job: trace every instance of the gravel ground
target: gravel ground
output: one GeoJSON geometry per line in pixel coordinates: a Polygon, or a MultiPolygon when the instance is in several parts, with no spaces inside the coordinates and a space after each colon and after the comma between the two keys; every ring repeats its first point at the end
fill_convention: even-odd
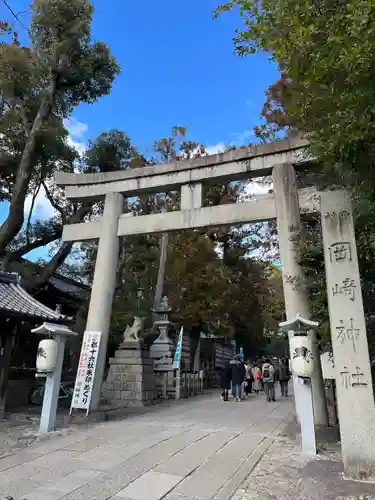
{"type": "Polygon", "coordinates": [[[269,500],[273,499],[282,500],[375,500],[375,483],[356,482],[344,479],[340,448],[338,445],[328,445],[326,450],[320,455],[313,459],[301,455],[300,446],[293,441],[274,441],[248,477],[237,491],[231,500],[269,500]]]}
{"type": "Polygon", "coordinates": [[[5,420],[0,422],[0,458],[4,458],[4,457],[14,453],[19,450],[26,448],[32,444],[37,438],[37,423],[32,422],[25,424],[16,423],[5,420]]]}
{"type": "Polygon", "coordinates": [[[83,425],[79,425],[75,424],[60,428],[54,432],[51,432],[47,435],[39,435],[38,432],[39,423],[33,419],[28,423],[22,422],[15,422],[7,420],[0,421],[0,459],[4,458],[28,447],[35,443],[40,443],[45,442],[57,436],[66,436],[70,434],[78,433],[84,428],[89,428],[95,425],[94,422],[83,425]]]}

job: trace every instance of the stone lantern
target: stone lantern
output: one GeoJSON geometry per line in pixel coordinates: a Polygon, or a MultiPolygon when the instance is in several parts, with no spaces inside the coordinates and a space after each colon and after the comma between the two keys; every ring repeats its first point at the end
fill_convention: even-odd
{"type": "Polygon", "coordinates": [[[287,332],[289,336],[289,340],[291,357],[291,368],[297,384],[300,386],[300,403],[301,413],[300,417],[302,446],[302,453],[309,455],[316,455],[317,451],[314,421],[314,412],[312,394],[311,376],[313,375],[316,366],[313,354],[313,339],[311,333],[315,331],[319,325],[317,322],[309,320],[298,314],[294,319],[283,322],[279,324],[281,331],[287,332]]]}
{"type": "Polygon", "coordinates": [[[46,378],[43,401],[40,420],[39,431],[42,434],[50,432],[55,430],[56,419],[64,355],[65,346],[67,338],[78,335],[66,326],[59,324],[46,322],[30,331],[37,334],[47,336],[52,338],[42,340],[39,344],[37,355],[37,377],[45,376],[46,378]]]}
{"type": "Polygon", "coordinates": [[[154,329],[160,334],[150,347],[150,356],[153,360],[154,364],[155,380],[157,388],[163,395],[163,396],[167,398],[168,388],[173,386],[173,361],[175,346],[174,342],[169,336],[169,330],[172,325],[170,318],[172,310],[168,302],[168,299],[165,295],[157,308],[152,309],[155,318],[154,325],[154,329]]]}

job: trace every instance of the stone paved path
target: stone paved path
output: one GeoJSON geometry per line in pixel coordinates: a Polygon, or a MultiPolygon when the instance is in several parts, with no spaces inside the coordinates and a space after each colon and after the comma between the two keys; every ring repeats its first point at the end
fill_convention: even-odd
{"type": "Polygon", "coordinates": [[[300,445],[292,441],[276,440],[275,439],[251,473],[236,492],[231,500],[268,500],[272,499],[283,500],[375,500],[375,483],[351,481],[344,478],[340,447],[338,443],[325,443],[325,447],[317,457],[307,457],[302,455],[300,445]]]}
{"type": "Polygon", "coordinates": [[[13,496],[16,500],[104,500],[108,499],[125,500],[183,500],[196,498],[202,500],[227,500],[232,496],[264,453],[283,430],[287,422],[291,419],[294,408],[292,398],[268,404],[262,396],[241,403],[221,402],[216,394],[174,403],[159,407],[141,416],[99,424],[69,435],[53,437],[47,441],[33,444],[28,448],[0,460],[0,498],[7,495],[13,496]]]}

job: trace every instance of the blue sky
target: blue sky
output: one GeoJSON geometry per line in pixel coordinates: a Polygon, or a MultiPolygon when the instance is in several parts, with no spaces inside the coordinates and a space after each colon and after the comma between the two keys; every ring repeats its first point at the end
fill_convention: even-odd
{"type": "MultiPolygon", "coordinates": [[[[116,128],[124,130],[145,154],[150,154],[153,140],[168,135],[173,124],[187,127],[190,139],[198,141],[213,150],[223,144],[233,143],[242,145],[252,141],[252,127],[260,122],[259,116],[266,88],[278,78],[278,71],[265,55],[254,55],[243,58],[234,55],[232,40],[234,29],[240,26],[241,21],[237,13],[224,14],[217,20],[212,20],[212,12],[218,2],[214,0],[190,0],[186,3],[173,0],[134,2],[119,0],[94,0],[93,38],[107,43],[121,66],[122,72],[115,82],[111,95],[90,106],[84,105],[75,110],[70,126],[73,141],[79,148],[103,131],[116,128]]],[[[28,0],[9,0],[15,11],[20,11],[27,7],[28,0]]],[[[45,206],[41,201],[33,217],[46,217],[45,206]]],[[[6,215],[7,207],[0,205],[0,223],[6,215]]],[[[0,18],[5,14],[3,4],[0,8],[0,18]]]]}

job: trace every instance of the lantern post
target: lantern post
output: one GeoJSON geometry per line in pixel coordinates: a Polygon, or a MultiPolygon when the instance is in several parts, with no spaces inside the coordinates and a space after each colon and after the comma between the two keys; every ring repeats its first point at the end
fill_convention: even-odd
{"type": "Polygon", "coordinates": [[[288,333],[289,337],[291,364],[291,369],[293,374],[296,378],[301,390],[299,392],[301,413],[300,418],[302,445],[302,453],[308,455],[317,455],[314,414],[311,378],[316,368],[316,361],[313,354],[315,352],[313,343],[316,336],[311,334],[318,328],[319,324],[313,321],[305,319],[301,315],[297,314],[293,320],[283,322],[279,324],[281,330],[288,333]]]}
{"type": "Polygon", "coordinates": [[[37,370],[36,377],[46,377],[44,392],[43,403],[40,420],[39,432],[44,434],[55,430],[56,418],[63,362],[66,338],[78,335],[65,326],[57,324],[45,322],[40,326],[32,330],[32,332],[41,335],[48,336],[48,339],[44,339],[39,343],[37,355],[37,370]]]}

